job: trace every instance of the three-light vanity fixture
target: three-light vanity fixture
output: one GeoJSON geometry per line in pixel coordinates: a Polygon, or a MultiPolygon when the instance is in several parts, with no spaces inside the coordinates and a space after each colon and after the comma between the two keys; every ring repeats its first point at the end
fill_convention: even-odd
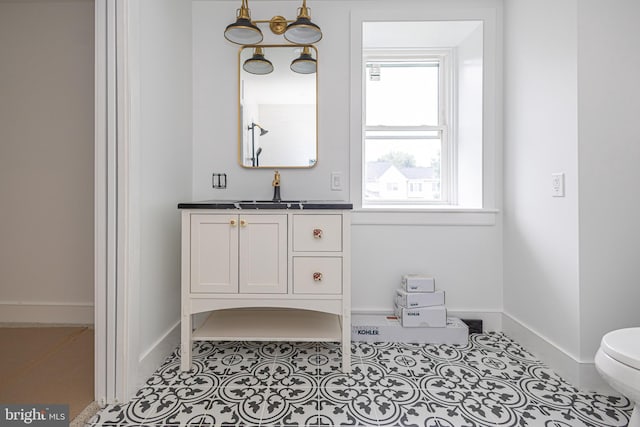
{"type": "MultiPolygon", "coordinates": [[[[309,10],[306,5],[306,0],[302,1],[302,6],[298,9],[296,21],[291,21],[281,16],[275,16],[270,20],[252,20],[247,0],[242,0],[241,7],[236,13],[236,21],[226,27],[224,35],[227,40],[234,43],[244,45],[256,45],[263,41],[263,35],[257,23],[269,23],[270,30],[277,35],[283,35],[286,40],[292,43],[301,45],[309,45],[318,41],[323,37],[320,27],[311,21],[309,10]]],[[[267,74],[273,71],[273,64],[265,58],[263,49],[256,46],[253,57],[244,62],[243,69],[248,72],[255,74],[267,74]]],[[[301,55],[292,61],[291,68],[294,72],[308,74],[316,72],[316,60],[312,57],[310,47],[303,46],[301,55]]]]}

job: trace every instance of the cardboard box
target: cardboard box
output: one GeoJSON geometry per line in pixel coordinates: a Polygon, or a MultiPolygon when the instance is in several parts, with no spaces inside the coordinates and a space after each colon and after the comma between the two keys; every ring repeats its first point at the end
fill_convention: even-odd
{"type": "Polygon", "coordinates": [[[435,279],[424,275],[412,274],[402,275],[402,289],[408,292],[435,292],[435,279]]]}
{"type": "Polygon", "coordinates": [[[402,289],[397,289],[396,296],[396,304],[403,307],[410,308],[426,307],[440,305],[445,305],[445,293],[441,290],[437,290],[433,292],[407,292],[402,289]]]}
{"type": "Polygon", "coordinates": [[[398,318],[394,316],[376,315],[352,315],[352,340],[363,342],[398,342],[424,344],[435,344],[468,345],[468,326],[458,318],[448,318],[446,327],[441,327],[433,328],[427,327],[403,328],[398,318]]]}
{"type": "Polygon", "coordinates": [[[444,305],[418,308],[407,308],[395,305],[395,313],[403,327],[446,327],[446,309],[444,305]]]}

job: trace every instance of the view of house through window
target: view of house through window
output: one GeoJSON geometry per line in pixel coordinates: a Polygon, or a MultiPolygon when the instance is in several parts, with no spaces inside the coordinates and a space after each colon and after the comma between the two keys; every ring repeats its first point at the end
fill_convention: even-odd
{"type": "Polygon", "coordinates": [[[403,57],[391,51],[387,57],[383,52],[369,53],[365,61],[366,72],[365,79],[364,169],[365,178],[363,203],[405,202],[418,203],[447,201],[448,175],[443,159],[447,159],[446,94],[444,87],[445,55],[415,54],[403,57]]]}

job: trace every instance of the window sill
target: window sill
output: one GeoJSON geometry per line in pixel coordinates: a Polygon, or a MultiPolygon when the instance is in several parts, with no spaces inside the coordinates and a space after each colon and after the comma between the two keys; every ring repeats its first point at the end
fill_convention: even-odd
{"type": "Polygon", "coordinates": [[[492,226],[496,224],[496,218],[499,213],[498,209],[476,209],[460,208],[452,206],[439,206],[430,208],[420,207],[411,208],[405,207],[400,208],[386,207],[370,207],[354,209],[352,216],[352,225],[430,225],[453,226],[492,226]]]}

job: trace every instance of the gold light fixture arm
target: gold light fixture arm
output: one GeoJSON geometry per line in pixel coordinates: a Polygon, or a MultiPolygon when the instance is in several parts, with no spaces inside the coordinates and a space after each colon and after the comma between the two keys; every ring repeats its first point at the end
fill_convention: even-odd
{"type": "Polygon", "coordinates": [[[241,7],[240,9],[237,9],[237,16],[235,16],[239,19],[246,19],[250,21],[251,20],[250,15],[250,11],[248,5],[248,0],[242,0],[241,7]]]}
{"type": "Polygon", "coordinates": [[[279,15],[273,17],[269,20],[258,20],[252,21],[257,24],[260,23],[268,23],[270,29],[273,34],[280,35],[284,34],[286,30],[289,23],[293,22],[293,20],[288,20],[284,17],[279,15]]]}
{"type": "Polygon", "coordinates": [[[298,18],[305,18],[310,19],[310,15],[308,9],[306,5],[306,0],[303,0],[302,6],[299,8],[298,9],[298,18]]]}
{"type": "Polygon", "coordinates": [[[286,31],[287,25],[290,21],[287,21],[285,17],[279,16],[274,16],[269,22],[269,27],[272,32],[277,35],[282,35],[286,31]]]}

